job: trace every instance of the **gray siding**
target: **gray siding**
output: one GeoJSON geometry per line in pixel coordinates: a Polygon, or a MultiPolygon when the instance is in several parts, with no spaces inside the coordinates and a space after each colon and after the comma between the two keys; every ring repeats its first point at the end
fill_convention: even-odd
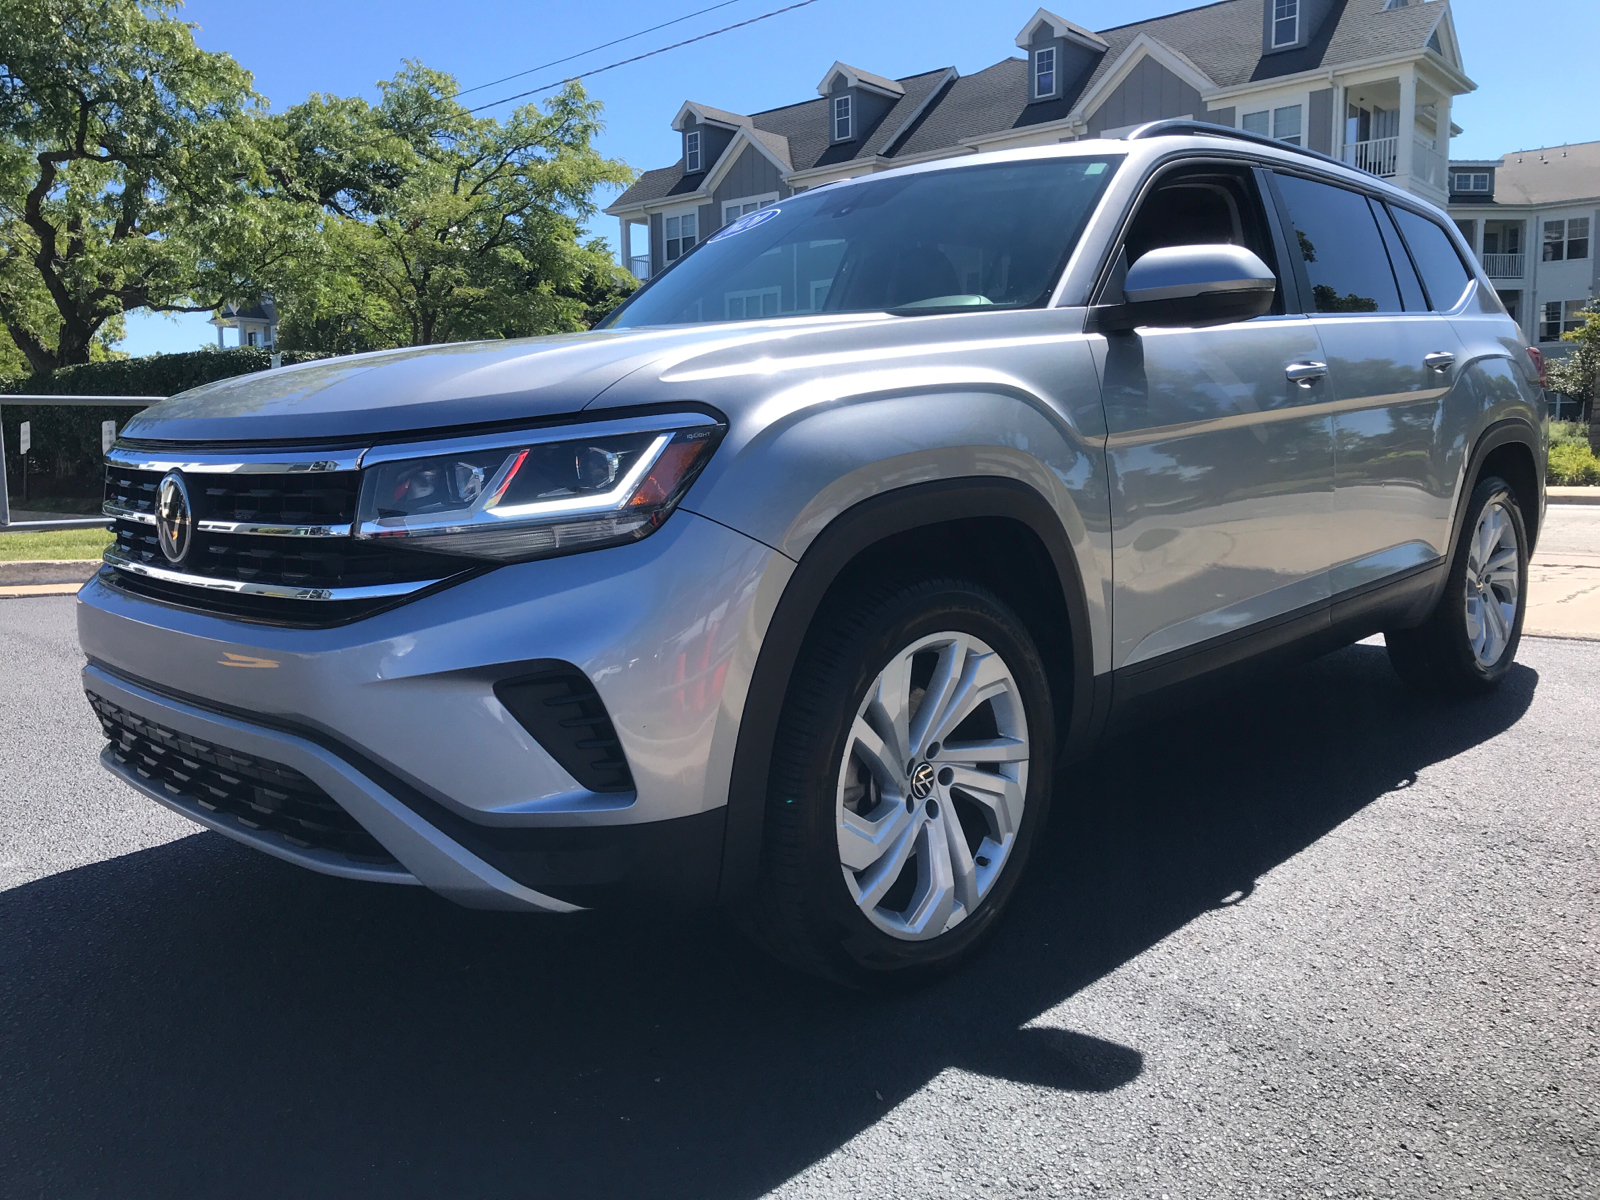
{"type": "Polygon", "coordinates": [[[704,204],[697,207],[697,229],[699,233],[699,240],[703,240],[721,226],[717,216],[720,210],[715,204],[704,204]]]}
{"type": "Polygon", "coordinates": [[[776,192],[781,197],[787,197],[791,192],[784,184],[782,175],[769,159],[750,145],[745,145],[727,175],[713,193],[714,206],[710,222],[701,227],[708,233],[721,225],[720,216],[724,202],[734,199],[776,192]]]}
{"type": "Polygon", "coordinates": [[[734,135],[734,131],[717,126],[698,123],[691,117],[685,121],[683,132],[686,137],[689,132],[697,131],[701,133],[701,171],[709,171],[715,165],[734,135]]]}
{"type": "Polygon", "coordinates": [[[664,267],[664,217],[660,212],[649,214],[649,236],[650,272],[652,276],[664,267]]]}
{"type": "Polygon", "coordinates": [[[1199,92],[1147,55],[1137,64],[1129,75],[1088,118],[1088,136],[1097,137],[1105,130],[1165,118],[1192,114],[1198,116],[1206,111],[1199,92]]]}
{"type": "Polygon", "coordinates": [[[1236,128],[1236,107],[1230,106],[1209,111],[1202,119],[1208,120],[1219,125],[1236,128]]]}
{"type": "Polygon", "coordinates": [[[1028,50],[1029,58],[1026,76],[1027,100],[1033,102],[1061,97],[1074,89],[1076,84],[1096,66],[1102,54],[1076,42],[1052,37],[1048,25],[1042,24],[1036,29],[1028,50]],[[1033,93],[1033,51],[1054,45],[1057,52],[1056,90],[1049,96],[1035,97],[1033,93]]]}
{"type": "Polygon", "coordinates": [[[1594,265],[1591,292],[1591,297],[1600,297],[1600,252],[1596,252],[1597,243],[1595,239],[1600,236],[1600,208],[1591,215],[1590,235],[1591,239],[1590,246],[1591,260],[1594,265]]]}
{"type": "Polygon", "coordinates": [[[1333,147],[1333,90],[1329,88],[1310,92],[1306,144],[1310,149],[1331,155],[1333,147]]]}

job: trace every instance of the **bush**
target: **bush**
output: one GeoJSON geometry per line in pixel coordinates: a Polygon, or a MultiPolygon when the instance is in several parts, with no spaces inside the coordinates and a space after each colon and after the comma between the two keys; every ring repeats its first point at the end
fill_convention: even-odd
{"type": "Polygon", "coordinates": [[[1552,448],[1556,446],[1570,444],[1587,446],[1588,442],[1586,426],[1582,422],[1573,420],[1571,421],[1552,421],[1549,426],[1549,441],[1552,448]]]}
{"type": "Polygon", "coordinates": [[[1548,462],[1547,481],[1551,486],[1567,486],[1600,485],[1600,458],[1596,458],[1585,440],[1580,442],[1567,441],[1551,445],[1548,462]]]}
{"type": "MultiPolygon", "coordinates": [[[[3,425],[9,490],[14,498],[21,495],[23,463],[19,448],[20,424],[25,421],[31,424],[32,444],[28,465],[31,495],[98,496],[101,486],[101,423],[115,419],[118,430],[140,410],[122,406],[56,407],[6,403],[6,395],[27,394],[49,395],[168,396],[214,381],[269,369],[272,351],[264,347],[242,347],[82,364],[49,372],[0,380],[0,421],[3,425]]],[[[330,357],[323,353],[287,351],[281,358],[285,365],[330,357]]]]}

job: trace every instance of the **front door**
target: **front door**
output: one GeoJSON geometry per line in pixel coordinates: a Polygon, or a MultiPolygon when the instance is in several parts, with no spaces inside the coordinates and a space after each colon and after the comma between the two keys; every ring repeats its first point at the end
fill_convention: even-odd
{"type": "MultiPolygon", "coordinates": [[[[1318,610],[1328,598],[1327,535],[1333,488],[1332,423],[1325,404],[1327,384],[1316,372],[1323,358],[1314,323],[1285,310],[1282,286],[1275,315],[1204,329],[1146,329],[1094,340],[1107,418],[1112,494],[1114,602],[1113,666],[1136,667],[1263,624],[1318,610]]],[[[1161,179],[1143,202],[1124,241],[1128,263],[1157,246],[1227,242],[1247,246],[1271,266],[1279,258],[1252,171],[1214,166],[1179,168],[1161,179]]]]}
{"type": "MultiPolygon", "coordinates": [[[[1466,356],[1450,322],[1432,311],[1406,245],[1386,205],[1357,191],[1298,176],[1278,175],[1275,180],[1288,226],[1294,231],[1303,291],[1313,298],[1316,326],[1327,357],[1334,411],[1335,494],[1329,546],[1334,560],[1329,581],[1336,596],[1438,560],[1448,549],[1455,461],[1440,407],[1466,356]]],[[[1443,305],[1453,307],[1467,279],[1458,262],[1459,280],[1443,305]]]]}

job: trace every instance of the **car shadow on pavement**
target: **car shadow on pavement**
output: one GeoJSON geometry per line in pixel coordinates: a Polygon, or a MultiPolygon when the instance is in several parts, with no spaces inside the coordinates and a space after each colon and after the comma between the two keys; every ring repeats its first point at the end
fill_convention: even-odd
{"type": "Polygon", "coordinates": [[[1052,821],[997,939],[959,975],[922,991],[883,996],[844,993],[773,967],[715,916],[534,918],[463,911],[425,892],[323,879],[205,833],[0,892],[0,1195],[20,1197],[542,1196],[747,1197],[762,1193],[840,1147],[948,1067],[1094,1094],[1123,1086],[1144,1069],[1139,1049],[1029,1022],[1218,904],[1245,902],[1258,877],[1427,767],[1495,737],[1527,711],[1538,676],[1519,666],[1496,696],[1460,706],[1425,706],[1400,691],[1379,648],[1355,646],[1240,695],[1114,743],[1061,777],[1052,821]]]}

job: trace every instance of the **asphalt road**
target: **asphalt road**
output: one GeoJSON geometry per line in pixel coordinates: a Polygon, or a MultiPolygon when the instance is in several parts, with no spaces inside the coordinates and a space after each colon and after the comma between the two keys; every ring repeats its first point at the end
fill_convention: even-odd
{"type": "Polygon", "coordinates": [[[1452,708],[1418,704],[1400,691],[1379,648],[1359,645],[1108,750],[1061,781],[1056,817],[996,943],[964,973],[920,994],[844,995],[772,967],[715,919],[542,919],[468,912],[416,890],[344,883],[301,872],[166,815],[98,771],[98,735],[78,690],[70,599],[0,603],[0,1197],[634,1197],[1102,1195],[1124,1197],[1600,1196],[1600,732],[1595,705],[1600,643],[1533,640],[1496,698],[1452,708]]]}

